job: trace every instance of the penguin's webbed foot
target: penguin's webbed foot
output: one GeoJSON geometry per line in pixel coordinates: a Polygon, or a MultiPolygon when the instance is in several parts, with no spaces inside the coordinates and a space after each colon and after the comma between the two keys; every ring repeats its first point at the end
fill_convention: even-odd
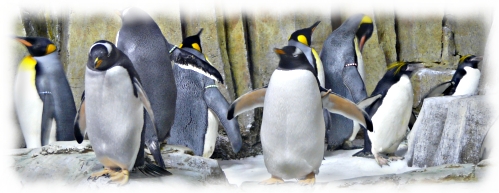
{"type": "Polygon", "coordinates": [[[282,184],[284,183],[284,180],[283,179],[272,175],[273,176],[269,179],[263,181],[258,184],[267,185],[282,184]]]}
{"type": "Polygon", "coordinates": [[[404,160],[404,157],[402,156],[398,156],[392,155],[394,156],[389,156],[388,160],[389,159],[391,161],[395,161],[404,160]]]}
{"type": "Polygon", "coordinates": [[[371,152],[371,151],[362,150],[358,152],[352,155],[352,156],[357,157],[372,158],[374,158],[374,156],[371,152]]]}
{"type": "Polygon", "coordinates": [[[118,172],[110,173],[111,175],[110,181],[107,183],[113,184],[117,184],[118,186],[122,186],[126,184],[128,182],[129,178],[129,171],[127,170],[122,169],[121,172],[118,172]]]}
{"type": "Polygon", "coordinates": [[[389,160],[385,158],[381,155],[378,153],[379,154],[375,154],[374,157],[379,166],[382,167],[384,165],[390,166],[389,165],[389,160]]]}
{"type": "Polygon", "coordinates": [[[298,185],[299,184],[304,186],[309,185],[311,186],[314,185],[316,180],[315,178],[315,174],[316,173],[312,172],[310,173],[303,179],[298,181],[298,185]]]}
{"type": "Polygon", "coordinates": [[[107,168],[105,168],[101,171],[90,174],[92,175],[87,178],[87,182],[89,180],[95,181],[102,176],[109,177],[109,175],[112,171],[107,168]]]}

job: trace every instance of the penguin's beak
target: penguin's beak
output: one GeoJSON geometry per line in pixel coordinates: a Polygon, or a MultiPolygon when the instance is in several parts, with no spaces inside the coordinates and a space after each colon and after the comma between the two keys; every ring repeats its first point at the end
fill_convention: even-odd
{"type": "Polygon", "coordinates": [[[310,28],[312,33],[313,33],[316,28],[321,21],[317,21],[317,22],[313,24],[310,28]]]}
{"type": "Polygon", "coordinates": [[[96,69],[99,68],[102,62],[103,61],[98,58],[96,58],[94,62],[94,65],[96,69]]]}
{"type": "Polygon", "coordinates": [[[360,40],[359,42],[359,46],[360,52],[362,52],[364,45],[367,39],[367,35],[363,35],[360,40]]]}
{"type": "Polygon", "coordinates": [[[15,37],[15,39],[24,45],[28,47],[31,47],[32,45],[32,44],[23,38],[21,37],[15,37]]]}
{"type": "Polygon", "coordinates": [[[284,55],[285,54],[284,50],[276,48],[274,48],[274,52],[278,54],[279,55],[284,55]]]}
{"type": "Polygon", "coordinates": [[[471,61],[475,61],[479,62],[483,60],[483,56],[477,56],[469,60],[471,61]]]}
{"type": "Polygon", "coordinates": [[[413,72],[417,70],[422,68],[426,68],[427,66],[423,63],[411,63],[407,64],[407,71],[413,71],[413,72]]]}

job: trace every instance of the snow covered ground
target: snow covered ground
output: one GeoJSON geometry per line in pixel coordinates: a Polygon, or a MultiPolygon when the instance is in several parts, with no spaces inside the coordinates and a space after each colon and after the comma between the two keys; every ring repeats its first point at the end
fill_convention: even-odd
{"type": "MultiPolygon", "coordinates": [[[[316,182],[328,182],[345,179],[349,179],[357,177],[390,174],[397,174],[418,169],[417,167],[407,167],[407,160],[391,162],[389,166],[380,167],[374,159],[355,157],[351,156],[361,149],[356,149],[354,150],[337,150],[332,152],[328,151],[325,152],[325,158],[322,162],[319,173],[316,177],[316,182]]],[[[250,157],[238,160],[219,160],[220,166],[224,172],[230,184],[234,184],[238,186],[247,181],[256,182],[262,181],[270,178],[270,174],[266,170],[263,159],[263,155],[259,155],[254,157],[250,157]]],[[[405,147],[400,146],[398,149],[403,151],[405,147]]],[[[297,180],[289,180],[293,182],[297,180]]]]}

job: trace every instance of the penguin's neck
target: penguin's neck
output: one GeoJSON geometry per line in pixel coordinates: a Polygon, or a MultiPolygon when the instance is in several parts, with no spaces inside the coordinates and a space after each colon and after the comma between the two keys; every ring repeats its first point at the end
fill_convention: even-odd
{"type": "Polygon", "coordinates": [[[360,51],[358,39],[355,35],[354,37],[354,42],[355,54],[357,61],[357,68],[360,75],[363,81],[365,82],[365,70],[362,55],[361,51],[360,51]]]}

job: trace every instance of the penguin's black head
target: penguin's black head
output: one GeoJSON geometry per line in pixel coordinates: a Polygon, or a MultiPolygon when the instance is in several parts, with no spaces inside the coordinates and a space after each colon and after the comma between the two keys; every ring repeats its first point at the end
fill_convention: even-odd
{"type": "Polygon", "coordinates": [[[192,48],[202,53],[202,50],[200,36],[203,30],[203,28],[201,28],[199,32],[195,35],[187,37],[182,41],[182,44],[180,44],[179,48],[192,48]]]}
{"type": "Polygon", "coordinates": [[[20,42],[24,45],[25,45],[28,50],[28,51],[32,56],[37,57],[47,55],[57,50],[57,49],[53,42],[52,43],[49,39],[42,37],[16,37],[16,40],[20,42]]]}
{"type": "Polygon", "coordinates": [[[140,23],[149,22],[153,21],[149,14],[143,10],[136,7],[130,7],[125,9],[117,11],[116,11],[122,20],[122,23],[126,25],[127,24],[136,24],[140,22],[140,23]]]}
{"type": "Polygon", "coordinates": [[[458,68],[463,68],[467,66],[474,68],[478,68],[478,64],[483,58],[482,56],[468,55],[464,55],[466,56],[462,56],[459,61],[458,68]]]}
{"type": "Polygon", "coordinates": [[[298,30],[292,33],[289,39],[287,40],[294,40],[303,44],[307,46],[311,46],[312,34],[317,26],[320,22],[321,21],[318,21],[311,26],[311,27],[298,30]]]}
{"type": "Polygon", "coordinates": [[[313,70],[313,68],[309,63],[303,51],[298,48],[294,46],[286,46],[281,49],[275,48],[274,49],[275,53],[277,53],[280,58],[279,64],[278,65],[278,69],[288,70],[297,69],[306,69],[313,70]]]}
{"type": "Polygon", "coordinates": [[[364,15],[361,20],[358,27],[356,32],[356,36],[358,41],[360,51],[362,51],[363,47],[365,43],[371,36],[373,32],[374,27],[372,19],[369,16],[365,15],[364,15]]]}
{"type": "Polygon", "coordinates": [[[104,40],[99,40],[93,44],[89,51],[89,56],[88,60],[87,65],[90,69],[93,69],[103,71],[108,69],[113,66],[116,62],[117,54],[118,56],[118,51],[114,44],[108,41],[104,40]]]}
{"type": "Polygon", "coordinates": [[[410,77],[413,73],[414,72],[419,69],[426,67],[422,64],[424,63],[416,62],[394,62],[387,67],[387,75],[392,75],[396,77],[399,77],[405,74],[406,75],[410,77]]]}

